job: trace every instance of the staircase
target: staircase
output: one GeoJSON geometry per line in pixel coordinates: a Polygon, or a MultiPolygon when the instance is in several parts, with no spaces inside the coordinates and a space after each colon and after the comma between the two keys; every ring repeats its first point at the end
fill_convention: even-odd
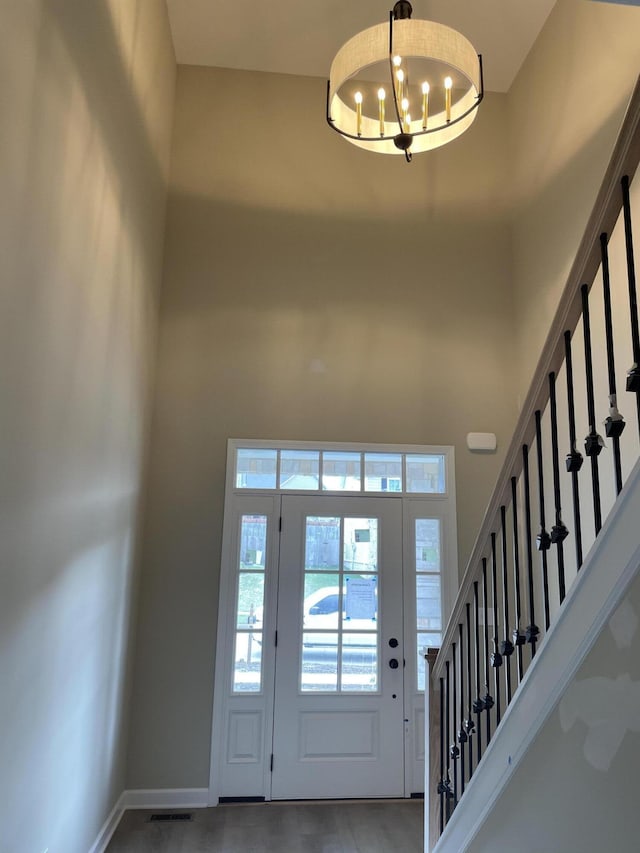
{"type": "Polygon", "coordinates": [[[448,623],[439,655],[430,669],[432,717],[428,785],[429,845],[433,851],[544,851],[602,850],[595,840],[620,832],[615,851],[637,850],[628,831],[640,811],[631,798],[627,812],[623,810],[640,739],[628,734],[640,731],[640,585],[640,361],[640,340],[635,263],[640,243],[633,233],[633,218],[640,223],[640,182],[632,183],[640,157],[640,84],[634,92],[618,141],[570,275],[448,623]],[[610,777],[613,769],[629,781],[627,787],[610,777]],[[619,824],[610,820],[612,809],[625,817],[619,824]],[[607,804],[610,818],[598,817],[607,804]]]}

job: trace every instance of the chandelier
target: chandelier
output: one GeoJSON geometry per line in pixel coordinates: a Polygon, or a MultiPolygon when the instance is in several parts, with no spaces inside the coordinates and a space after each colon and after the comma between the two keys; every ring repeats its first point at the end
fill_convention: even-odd
{"type": "Polygon", "coordinates": [[[412,7],[408,0],[398,0],[389,15],[389,24],[381,23],[358,33],[342,46],[332,62],[327,89],[327,121],[332,128],[351,143],[365,149],[388,154],[404,154],[408,163],[414,154],[437,148],[457,138],[472,124],[483,95],[482,59],[467,39],[455,30],[435,22],[411,19],[412,7]]]}

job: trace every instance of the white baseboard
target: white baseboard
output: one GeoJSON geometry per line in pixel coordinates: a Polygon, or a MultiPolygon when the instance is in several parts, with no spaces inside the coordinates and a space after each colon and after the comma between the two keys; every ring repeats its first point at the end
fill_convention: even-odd
{"type": "Polygon", "coordinates": [[[123,803],[124,809],[177,808],[204,808],[208,806],[208,788],[186,788],[182,789],[139,789],[127,790],[123,792],[123,803]]]}
{"type": "Polygon", "coordinates": [[[97,837],[90,849],[88,853],[104,853],[117,827],[124,812],[125,808],[123,804],[124,792],[118,799],[99,832],[97,837]]]}
{"type": "Polygon", "coordinates": [[[96,839],[90,849],[88,853],[104,853],[126,809],[204,808],[208,806],[208,788],[188,788],[186,789],[136,789],[123,791],[103,825],[96,839]]]}

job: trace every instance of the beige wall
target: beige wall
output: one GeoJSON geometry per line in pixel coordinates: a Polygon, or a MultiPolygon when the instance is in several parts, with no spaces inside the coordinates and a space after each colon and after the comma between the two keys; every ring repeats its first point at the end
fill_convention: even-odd
{"type": "Polygon", "coordinates": [[[0,259],[0,342],[2,427],[0,493],[0,851],[86,853],[124,786],[131,614],[141,471],[154,352],[175,65],[163,0],[64,0],[2,0],[0,40],[0,259]]]}
{"type": "Polygon", "coordinates": [[[460,559],[466,560],[502,456],[471,455],[464,445],[468,430],[495,431],[502,451],[514,423],[508,227],[505,214],[505,97],[489,95],[472,130],[452,145],[412,163],[360,151],[334,135],[324,122],[325,82],[315,79],[181,66],[178,77],[157,390],[152,447],[129,786],[206,786],[208,773],[226,443],[229,436],[329,441],[455,444],[456,450],[460,559]]]}
{"type": "Polygon", "coordinates": [[[513,234],[515,324],[518,353],[519,397],[524,398],[607,166],[633,86],[640,72],[640,8],[577,0],[558,0],[509,92],[508,106],[514,211],[513,234]]]}

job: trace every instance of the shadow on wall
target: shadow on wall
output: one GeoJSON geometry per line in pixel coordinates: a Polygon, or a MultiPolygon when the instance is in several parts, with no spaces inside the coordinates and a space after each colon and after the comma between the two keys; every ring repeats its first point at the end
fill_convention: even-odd
{"type": "Polygon", "coordinates": [[[523,398],[534,370],[580,243],[600,185],[603,179],[605,166],[609,161],[618,129],[608,116],[589,138],[583,139],[573,158],[565,163],[562,169],[537,184],[529,197],[520,201],[512,229],[513,239],[514,274],[517,286],[514,290],[516,330],[520,360],[521,393],[523,398]]]}
{"type": "MultiPolygon", "coordinates": [[[[83,228],[81,205],[73,199],[101,181],[104,193],[117,196],[119,225],[139,250],[134,259],[136,274],[159,278],[161,257],[151,266],[149,247],[152,240],[157,242],[158,222],[163,222],[168,162],[162,163],[151,138],[161,122],[162,91],[174,84],[155,71],[162,62],[159,54],[152,57],[155,89],[134,93],[136,81],[143,76],[123,54],[137,55],[139,21],[149,24],[151,6],[136,0],[119,16],[136,18],[136,29],[130,44],[124,44],[128,21],[121,22],[122,34],[115,30],[116,5],[102,0],[89,4],[56,0],[50,3],[31,4],[42,8],[30,9],[26,3],[17,23],[16,37],[0,59],[0,69],[8,81],[16,76],[16,67],[24,67],[16,127],[26,143],[16,147],[14,168],[5,189],[5,201],[12,213],[15,244],[24,246],[27,236],[37,223],[46,229],[50,250],[59,252],[58,242],[64,230],[69,230],[69,216],[77,215],[83,228]],[[76,127],[79,102],[84,108],[83,127],[76,127]],[[34,217],[30,202],[39,197],[38,217],[34,217]],[[45,143],[48,149],[46,157],[41,154],[45,143]],[[63,176],[69,179],[60,187],[63,176]]],[[[103,227],[114,226],[105,213],[103,227]]],[[[115,256],[97,260],[111,264],[115,256]]],[[[146,61],[149,51],[139,51],[146,61]]]]}
{"type": "MultiPolygon", "coordinates": [[[[117,176],[127,205],[132,208],[128,224],[131,228],[144,226],[146,216],[164,203],[164,191],[168,173],[168,157],[163,163],[154,139],[158,132],[158,124],[167,123],[163,112],[163,90],[173,85],[167,74],[167,64],[161,37],[163,19],[149,0],[128,0],[124,11],[115,0],[95,0],[90,5],[79,1],[54,0],[46,3],[42,24],[42,50],[45,58],[52,46],[51,29],[55,30],[77,72],[76,81],[81,85],[104,150],[111,155],[113,177],[117,176]],[[127,188],[142,183],[147,190],[156,189],[152,197],[146,192],[127,192],[127,188]]],[[[75,93],[68,91],[59,93],[61,104],[75,93]]],[[[137,239],[147,240],[149,235],[142,232],[137,239]]]]}
{"type": "Polygon", "coordinates": [[[11,598],[17,610],[4,619],[0,644],[9,667],[2,675],[9,706],[3,709],[6,767],[12,770],[0,782],[6,813],[17,817],[5,823],[2,836],[8,850],[22,849],[25,817],[36,799],[40,816],[29,825],[38,838],[48,837],[75,850],[75,843],[92,839],[104,819],[112,787],[122,773],[120,743],[125,717],[125,681],[132,591],[131,550],[132,531],[116,522],[119,511],[132,515],[131,497],[124,497],[120,503],[111,499],[85,503],[85,518],[74,509],[58,518],[59,531],[42,519],[41,530],[51,535],[47,556],[30,553],[29,578],[23,578],[11,598]],[[78,530],[83,524],[85,537],[96,536],[93,544],[79,541],[78,530]],[[79,808],[87,817],[87,827],[78,818],[79,808]],[[92,791],[90,802],[84,802],[83,792],[92,791]],[[38,780],[27,785],[24,776],[38,780]]]}
{"type": "Polygon", "coordinates": [[[161,381],[173,380],[157,403],[162,409],[180,399],[186,406],[216,406],[216,425],[264,428],[267,436],[286,419],[288,435],[316,430],[313,439],[342,440],[450,442],[452,420],[458,421],[457,433],[476,415],[495,403],[501,419],[513,410],[510,371],[511,330],[510,263],[506,224],[500,220],[433,222],[426,231],[419,222],[355,222],[336,216],[302,216],[280,211],[265,212],[178,194],[171,198],[165,273],[162,358],[175,366],[161,381]]]}
{"type": "Polygon", "coordinates": [[[326,80],[288,75],[185,66],[180,66],[178,73],[172,175],[172,188],[184,196],[200,196],[223,204],[240,205],[267,213],[279,211],[302,215],[336,216],[353,225],[367,221],[422,221],[426,227],[430,219],[488,215],[492,218],[505,213],[508,186],[504,179],[506,148],[506,95],[487,93],[472,127],[458,140],[405,163],[404,157],[364,151],[348,143],[329,128],[325,118],[326,80]]]}
{"type": "Polygon", "coordinates": [[[135,82],[159,67],[162,58],[140,48],[142,70],[125,58],[150,38],[142,23],[159,9],[141,0],[125,4],[42,1],[7,8],[0,68],[9,85],[3,103],[8,141],[2,160],[3,199],[10,214],[3,222],[0,244],[6,275],[8,304],[0,344],[7,369],[3,378],[3,507],[1,616],[3,755],[0,770],[0,797],[5,807],[0,849],[59,849],[75,853],[88,849],[123,787],[131,616],[142,463],[160,277],[166,180],[159,150],[168,143],[170,114],[160,115],[160,104],[170,102],[170,80],[153,80],[164,91],[152,108],[132,94],[135,82]],[[109,9],[119,10],[117,25],[109,9]]]}

